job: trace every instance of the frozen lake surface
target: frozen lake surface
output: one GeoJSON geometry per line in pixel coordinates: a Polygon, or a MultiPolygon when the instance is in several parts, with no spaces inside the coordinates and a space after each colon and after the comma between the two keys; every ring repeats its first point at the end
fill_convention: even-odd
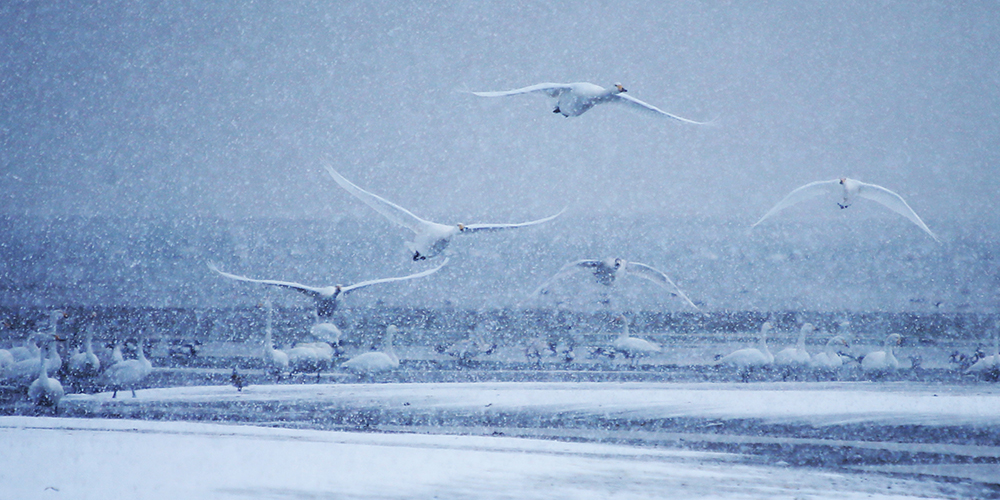
{"type": "MultiPolygon", "coordinates": [[[[1000,390],[993,384],[944,385],[907,382],[772,382],[746,383],[580,382],[471,382],[467,383],[362,383],[251,385],[240,392],[228,385],[141,389],[136,397],[111,398],[111,393],[67,395],[60,409],[60,415],[96,417],[85,419],[18,416],[0,417],[0,433],[6,448],[0,467],[0,498],[104,497],[169,498],[578,498],[964,498],[1000,497],[1000,390]]],[[[22,403],[7,404],[7,413],[43,414],[22,403]]]]}

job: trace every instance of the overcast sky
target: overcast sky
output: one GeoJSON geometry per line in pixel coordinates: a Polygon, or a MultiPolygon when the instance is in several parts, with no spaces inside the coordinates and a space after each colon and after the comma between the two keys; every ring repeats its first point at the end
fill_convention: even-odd
{"type": "MultiPolygon", "coordinates": [[[[576,214],[618,212],[625,215],[730,217],[749,224],[792,188],[810,181],[845,175],[886,186],[902,194],[933,229],[954,220],[996,223],[1000,124],[1000,11],[995,2],[777,2],[748,4],[717,2],[462,2],[387,2],[260,2],[235,9],[230,2],[114,2],[90,3],[8,2],[0,7],[0,189],[4,194],[3,213],[36,215],[128,213],[138,215],[323,218],[364,207],[341,191],[321,169],[325,158],[348,178],[429,218],[468,220],[540,218],[568,204],[576,214]],[[548,98],[533,95],[484,100],[461,91],[508,89],[545,81],[622,82],[633,96],[694,120],[716,119],[715,127],[692,126],[611,107],[597,108],[575,119],[554,115],[548,98]]],[[[809,217],[807,208],[787,217],[809,217]]]]}

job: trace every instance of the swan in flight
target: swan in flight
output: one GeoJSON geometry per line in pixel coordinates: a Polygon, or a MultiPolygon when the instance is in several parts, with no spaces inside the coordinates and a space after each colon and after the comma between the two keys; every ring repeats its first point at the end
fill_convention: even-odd
{"type": "Polygon", "coordinates": [[[316,312],[317,318],[328,318],[332,316],[337,307],[340,296],[345,295],[356,290],[377,284],[408,280],[425,277],[438,271],[449,262],[446,258],[441,264],[434,268],[406,276],[369,280],[346,286],[340,285],[321,287],[315,287],[292,282],[255,279],[228,273],[220,270],[214,263],[208,261],[208,268],[224,277],[235,280],[255,283],[286,288],[297,291],[313,298],[316,303],[316,312]]]}
{"type": "Polygon", "coordinates": [[[898,334],[894,333],[887,336],[884,342],[883,350],[871,352],[864,356],[861,365],[864,371],[879,371],[894,370],[899,368],[899,363],[894,354],[894,347],[900,345],[902,341],[902,336],[898,334]]]}
{"type": "Polygon", "coordinates": [[[399,367],[399,359],[395,352],[393,342],[398,329],[395,325],[389,325],[386,330],[382,345],[380,350],[368,352],[355,356],[341,365],[343,368],[359,374],[372,374],[377,372],[393,370],[399,367]]]}
{"type": "Polygon", "coordinates": [[[825,195],[835,195],[838,199],[837,205],[842,209],[846,209],[860,197],[875,201],[908,219],[923,230],[936,241],[941,242],[938,238],[926,225],[900,195],[881,186],[843,177],[828,181],[818,181],[807,184],[794,190],[772,208],[759,220],[750,227],[754,227],[780,211],[793,205],[812,198],[825,195]]]}
{"type": "Polygon", "coordinates": [[[773,356],[775,365],[797,365],[804,366],[810,363],[811,357],[806,349],[805,339],[807,334],[817,330],[811,323],[806,323],[801,327],[799,336],[795,347],[790,347],[783,349],[773,356]]]}
{"type": "Polygon", "coordinates": [[[843,364],[843,357],[836,351],[836,347],[843,346],[849,349],[850,345],[843,336],[838,335],[829,339],[825,347],[824,351],[813,356],[811,362],[812,366],[819,368],[832,369],[840,368],[843,364]]]}
{"type": "Polygon", "coordinates": [[[574,117],[582,114],[596,105],[604,103],[617,103],[627,105],[629,108],[657,116],[669,118],[690,124],[705,125],[709,123],[690,120],[664,111],[657,107],[625,94],[627,90],[619,83],[615,83],[612,87],[604,88],[596,84],[584,82],[574,83],[542,83],[512,90],[504,91],[470,92],[474,95],[482,97],[500,97],[532,93],[543,93],[557,100],[553,113],[561,114],[566,117],[574,117]]]}
{"type": "Polygon", "coordinates": [[[742,368],[746,368],[771,364],[774,360],[774,357],[769,350],[767,346],[767,334],[772,328],[771,322],[767,321],[762,324],[757,348],[746,348],[735,351],[719,359],[716,364],[736,366],[742,368]]]}
{"type": "Polygon", "coordinates": [[[544,223],[554,219],[565,212],[565,208],[556,214],[542,219],[522,223],[504,224],[462,224],[448,225],[424,220],[398,205],[360,188],[343,177],[330,166],[326,166],[328,172],[340,186],[392,222],[409,229],[415,233],[414,241],[407,243],[407,248],[413,255],[414,261],[432,258],[444,252],[453,237],[459,234],[469,234],[478,232],[495,231],[525,227],[544,223]]]}
{"type": "Polygon", "coordinates": [[[535,290],[533,296],[549,294],[551,284],[568,276],[581,272],[590,272],[599,284],[610,287],[615,283],[619,276],[635,276],[643,278],[658,284],[669,290],[672,296],[679,297],[696,310],[700,310],[666,274],[650,266],[636,262],[629,262],[620,258],[610,258],[603,260],[581,260],[569,263],[563,266],[557,273],[535,290]]]}

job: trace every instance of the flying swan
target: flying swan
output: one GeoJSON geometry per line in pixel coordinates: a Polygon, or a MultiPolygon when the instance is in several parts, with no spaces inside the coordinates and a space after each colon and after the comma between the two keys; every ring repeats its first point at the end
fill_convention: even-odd
{"type": "Polygon", "coordinates": [[[938,238],[926,225],[899,194],[880,186],[843,177],[835,180],[813,182],[795,189],[770,210],[751,227],[755,227],[765,220],[782,210],[803,201],[824,195],[834,195],[839,198],[838,205],[842,210],[849,207],[859,196],[879,203],[910,220],[932,237],[935,241],[940,242],[938,238]]]}
{"type": "Polygon", "coordinates": [[[235,280],[287,288],[297,291],[313,298],[316,304],[317,318],[328,318],[332,316],[337,307],[339,297],[346,294],[362,288],[377,284],[421,278],[437,272],[449,262],[446,258],[441,264],[434,268],[407,276],[386,278],[365,281],[347,286],[338,285],[322,287],[315,287],[292,282],[283,281],[254,279],[221,271],[213,262],[206,263],[210,269],[224,277],[235,280]]]}
{"type": "Polygon", "coordinates": [[[579,116],[596,105],[604,103],[619,103],[627,105],[632,109],[658,116],[665,117],[691,124],[704,125],[709,123],[690,120],[664,111],[654,106],[625,94],[627,90],[619,83],[615,83],[612,87],[604,88],[596,84],[585,82],[575,83],[542,83],[522,88],[506,91],[470,92],[474,95],[482,97],[500,97],[530,93],[543,93],[558,100],[552,113],[558,113],[568,117],[579,116]]]}
{"type": "Polygon", "coordinates": [[[544,223],[554,219],[564,212],[565,208],[555,215],[541,219],[522,223],[508,224],[466,224],[446,225],[421,219],[409,211],[391,202],[360,188],[343,177],[330,166],[326,166],[328,172],[340,186],[394,223],[412,230],[415,234],[414,241],[407,243],[407,248],[413,255],[414,261],[432,258],[444,252],[454,235],[490,231],[494,231],[524,227],[544,223]]]}
{"type": "Polygon", "coordinates": [[[660,285],[669,290],[672,295],[679,297],[696,310],[700,310],[666,274],[650,266],[636,262],[629,262],[620,258],[611,258],[603,260],[580,260],[566,264],[553,276],[533,292],[533,296],[549,294],[551,284],[579,272],[590,272],[599,284],[610,287],[615,283],[619,276],[635,276],[646,279],[660,285]]]}

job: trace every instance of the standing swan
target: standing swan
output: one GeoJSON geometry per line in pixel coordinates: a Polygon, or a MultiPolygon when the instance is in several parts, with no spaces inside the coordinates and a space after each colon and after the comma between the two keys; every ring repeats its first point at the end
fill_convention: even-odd
{"type": "Polygon", "coordinates": [[[613,341],[612,345],[615,351],[623,354],[626,359],[634,360],[635,358],[661,352],[661,348],[657,344],[635,337],[631,338],[627,319],[623,316],[618,316],[615,321],[615,325],[620,325],[621,331],[620,335],[613,341]]]}
{"type": "Polygon", "coordinates": [[[770,352],[766,344],[767,334],[772,328],[771,322],[767,321],[762,324],[757,348],[748,348],[740,349],[729,354],[720,359],[717,364],[731,365],[743,368],[747,367],[762,366],[770,364],[774,361],[774,357],[770,352]]]}
{"type": "Polygon", "coordinates": [[[85,336],[85,351],[76,353],[71,356],[69,362],[69,373],[78,378],[92,377],[100,374],[100,361],[94,353],[92,346],[92,339],[93,335],[92,331],[88,329],[85,336]]]}
{"type": "Polygon", "coordinates": [[[993,348],[992,355],[986,356],[980,359],[966,370],[967,373],[977,372],[982,373],[991,372],[989,371],[1000,369],[1000,327],[994,332],[993,343],[993,348]]]}
{"type": "Polygon", "coordinates": [[[862,368],[866,371],[880,371],[895,370],[899,368],[899,363],[894,354],[894,347],[901,344],[902,340],[902,336],[894,333],[886,337],[883,350],[869,353],[862,359],[862,368]]]}
{"type": "MultiPolygon", "coordinates": [[[[56,409],[59,402],[65,393],[61,383],[57,380],[49,377],[44,363],[38,363],[38,378],[31,383],[28,390],[28,395],[30,400],[37,405],[42,406],[50,406],[56,409]]],[[[42,351],[51,351],[55,348],[54,344],[56,337],[52,335],[49,339],[47,337],[42,351]]]]}
{"type": "Polygon", "coordinates": [[[356,356],[341,365],[352,372],[360,374],[369,374],[396,369],[399,365],[399,359],[394,350],[394,337],[398,330],[395,325],[389,325],[386,330],[381,349],[379,351],[367,352],[356,356]]]}
{"type": "Polygon", "coordinates": [[[777,365],[795,365],[804,366],[809,364],[811,357],[806,349],[805,340],[807,334],[817,329],[810,323],[805,323],[801,328],[799,336],[795,347],[788,347],[778,352],[774,357],[774,363],[777,365]]]}
{"type": "Polygon", "coordinates": [[[283,351],[275,349],[272,341],[273,319],[273,307],[272,303],[269,299],[266,303],[267,311],[267,315],[265,332],[262,355],[266,370],[280,380],[283,373],[287,372],[289,364],[288,354],[283,351]]]}
{"type": "Polygon", "coordinates": [[[137,358],[116,363],[108,368],[104,373],[103,376],[108,385],[113,387],[113,398],[116,397],[118,390],[127,388],[131,390],[133,399],[136,397],[135,389],[143,380],[151,374],[152,370],[151,362],[145,357],[144,350],[144,335],[140,334],[138,339],[137,352],[137,358]]]}
{"type": "Polygon", "coordinates": [[[841,346],[850,347],[847,341],[843,336],[837,335],[828,340],[823,352],[819,353],[812,358],[812,365],[817,368],[830,369],[835,369],[840,368],[843,364],[843,360],[840,354],[836,351],[835,347],[841,346]]]}

